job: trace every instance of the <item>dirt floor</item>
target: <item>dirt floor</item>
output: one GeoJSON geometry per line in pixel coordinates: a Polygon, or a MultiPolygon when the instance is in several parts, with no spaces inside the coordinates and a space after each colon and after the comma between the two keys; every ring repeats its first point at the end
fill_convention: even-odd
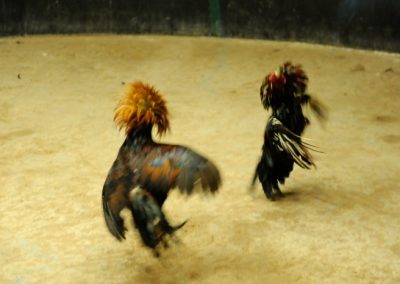
{"type": "Polygon", "coordinates": [[[0,283],[400,283],[400,165],[400,55],[296,43],[227,39],[147,36],[39,36],[15,38],[0,38],[0,209],[0,283]],[[138,79],[154,84],[166,98],[171,115],[171,133],[160,140],[188,145],[209,157],[220,167],[224,182],[221,192],[214,197],[197,196],[186,198],[173,191],[165,206],[166,214],[174,224],[189,218],[188,224],[177,234],[182,243],[174,245],[157,260],[141,243],[136,231],[130,230],[124,243],[115,240],[105,226],[101,205],[101,190],[107,173],[124,138],[113,124],[113,110],[123,88],[122,83],[138,79]],[[282,190],[287,197],[275,202],[267,201],[260,186],[251,195],[248,188],[261,148],[264,128],[269,114],[261,107],[258,90],[263,77],[286,60],[302,63],[310,78],[309,91],[320,98],[330,109],[329,122],[323,127],[314,119],[304,135],[327,153],[314,155],[318,169],[309,171],[296,168],[282,190]]]}

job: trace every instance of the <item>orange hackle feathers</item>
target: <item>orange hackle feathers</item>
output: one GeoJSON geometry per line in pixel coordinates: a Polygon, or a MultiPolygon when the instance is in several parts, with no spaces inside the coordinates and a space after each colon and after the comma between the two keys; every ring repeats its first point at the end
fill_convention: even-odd
{"type": "Polygon", "coordinates": [[[168,111],[166,107],[166,103],[159,92],[152,86],[139,81],[128,83],[125,88],[122,97],[118,103],[115,110],[114,121],[120,129],[124,128],[127,136],[132,130],[150,125],[157,125],[157,131],[160,136],[166,132],[169,128],[168,111]]]}

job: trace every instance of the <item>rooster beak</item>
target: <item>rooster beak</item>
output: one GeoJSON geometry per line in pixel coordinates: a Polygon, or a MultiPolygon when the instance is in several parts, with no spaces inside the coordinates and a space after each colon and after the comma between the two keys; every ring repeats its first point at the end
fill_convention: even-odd
{"type": "Polygon", "coordinates": [[[279,68],[277,68],[274,72],[275,76],[278,78],[280,78],[282,75],[283,71],[281,67],[279,68]]]}

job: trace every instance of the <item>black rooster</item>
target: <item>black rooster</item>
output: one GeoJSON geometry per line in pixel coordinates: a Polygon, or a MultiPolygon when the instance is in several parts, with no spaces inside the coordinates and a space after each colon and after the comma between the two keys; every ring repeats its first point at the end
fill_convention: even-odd
{"type": "Polygon", "coordinates": [[[264,135],[264,143],[262,149],[262,155],[256,168],[252,183],[253,188],[258,176],[266,196],[270,200],[275,200],[275,195],[282,196],[278,183],[283,184],[285,180],[293,169],[293,164],[296,163],[302,168],[309,169],[315,165],[309,150],[317,151],[314,146],[302,141],[301,135],[309,122],[308,118],[304,116],[302,109],[304,105],[308,104],[320,120],[326,120],[327,116],[327,109],[315,99],[306,93],[308,78],[300,65],[293,65],[289,62],[286,62],[274,72],[267,75],[262,84],[260,90],[260,95],[262,103],[265,109],[272,108],[272,113],[267,123],[264,135]]]}
{"type": "Polygon", "coordinates": [[[196,183],[200,183],[204,191],[213,193],[217,191],[221,184],[221,178],[218,170],[212,162],[187,147],[176,145],[158,144],[152,138],[152,131],[153,125],[157,126],[159,136],[163,134],[169,129],[168,113],[165,102],[159,93],[152,87],[141,82],[134,82],[127,85],[123,96],[116,107],[114,119],[117,125],[126,130],[126,138],[120,149],[116,159],[109,172],[103,188],[102,198],[105,221],[110,232],[119,240],[124,239],[124,222],[120,215],[121,209],[128,208],[132,213],[134,223],[140,234],[145,245],[151,248],[158,255],[156,248],[160,242],[167,245],[165,236],[170,235],[183,226],[185,222],[177,226],[171,226],[162,211],[162,207],[170,189],[177,187],[183,193],[192,194],[196,183]]]}

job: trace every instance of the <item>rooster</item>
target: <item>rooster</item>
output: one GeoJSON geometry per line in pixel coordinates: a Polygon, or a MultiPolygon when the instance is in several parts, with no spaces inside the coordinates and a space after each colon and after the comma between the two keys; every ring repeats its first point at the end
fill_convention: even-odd
{"type": "Polygon", "coordinates": [[[211,161],[187,147],[177,145],[161,144],[154,141],[152,137],[153,125],[157,126],[158,133],[160,137],[169,130],[168,112],[165,101],[158,91],[150,85],[138,81],[127,84],[122,97],[116,107],[114,120],[120,129],[125,128],[126,137],[108,174],[102,192],[102,203],[106,224],[111,234],[119,240],[125,239],[125,232],[124,221],[119,214],[124,208],[128,208],[132,214],[135,227],[139,232],[144,245],[150,248],[158,255],[157,249],[160,242],[167,246],[166,236],[171,235],[187,222],[172,227],[161,209],[171,189],[178,188],[180,192],[189,195],[193,193],[196,184],[200,183],[204,192],[216,192],[222,183],[218,168],[211,161]]]}
{"type": "Polygon", "coordinates": [[[271,200],[275,200],[275,196],[283,196],[278,183],[283,184],[293,169],[294,163],[305,169],[309,169],[315,165],[310,150],[319,152],[314,146],[303,141],[301,136],[305,128],[310,122],[308,118],[304,116],[302,107],[308,104],[321,122],[327,120],[327,110],[321,103],[306,92],[308,80],[309,79],[300,65],[294,65],[287,61],[275,71],[267,75],[263,81],[260,90],[260,98],[265,109],[272,108],[272,114],[268,120],[264,134],[264,143],[262,149],[262,155],[255,171],[251,186],[253,189],[257,176],[262,186],[266,197],[271,200]]]}

